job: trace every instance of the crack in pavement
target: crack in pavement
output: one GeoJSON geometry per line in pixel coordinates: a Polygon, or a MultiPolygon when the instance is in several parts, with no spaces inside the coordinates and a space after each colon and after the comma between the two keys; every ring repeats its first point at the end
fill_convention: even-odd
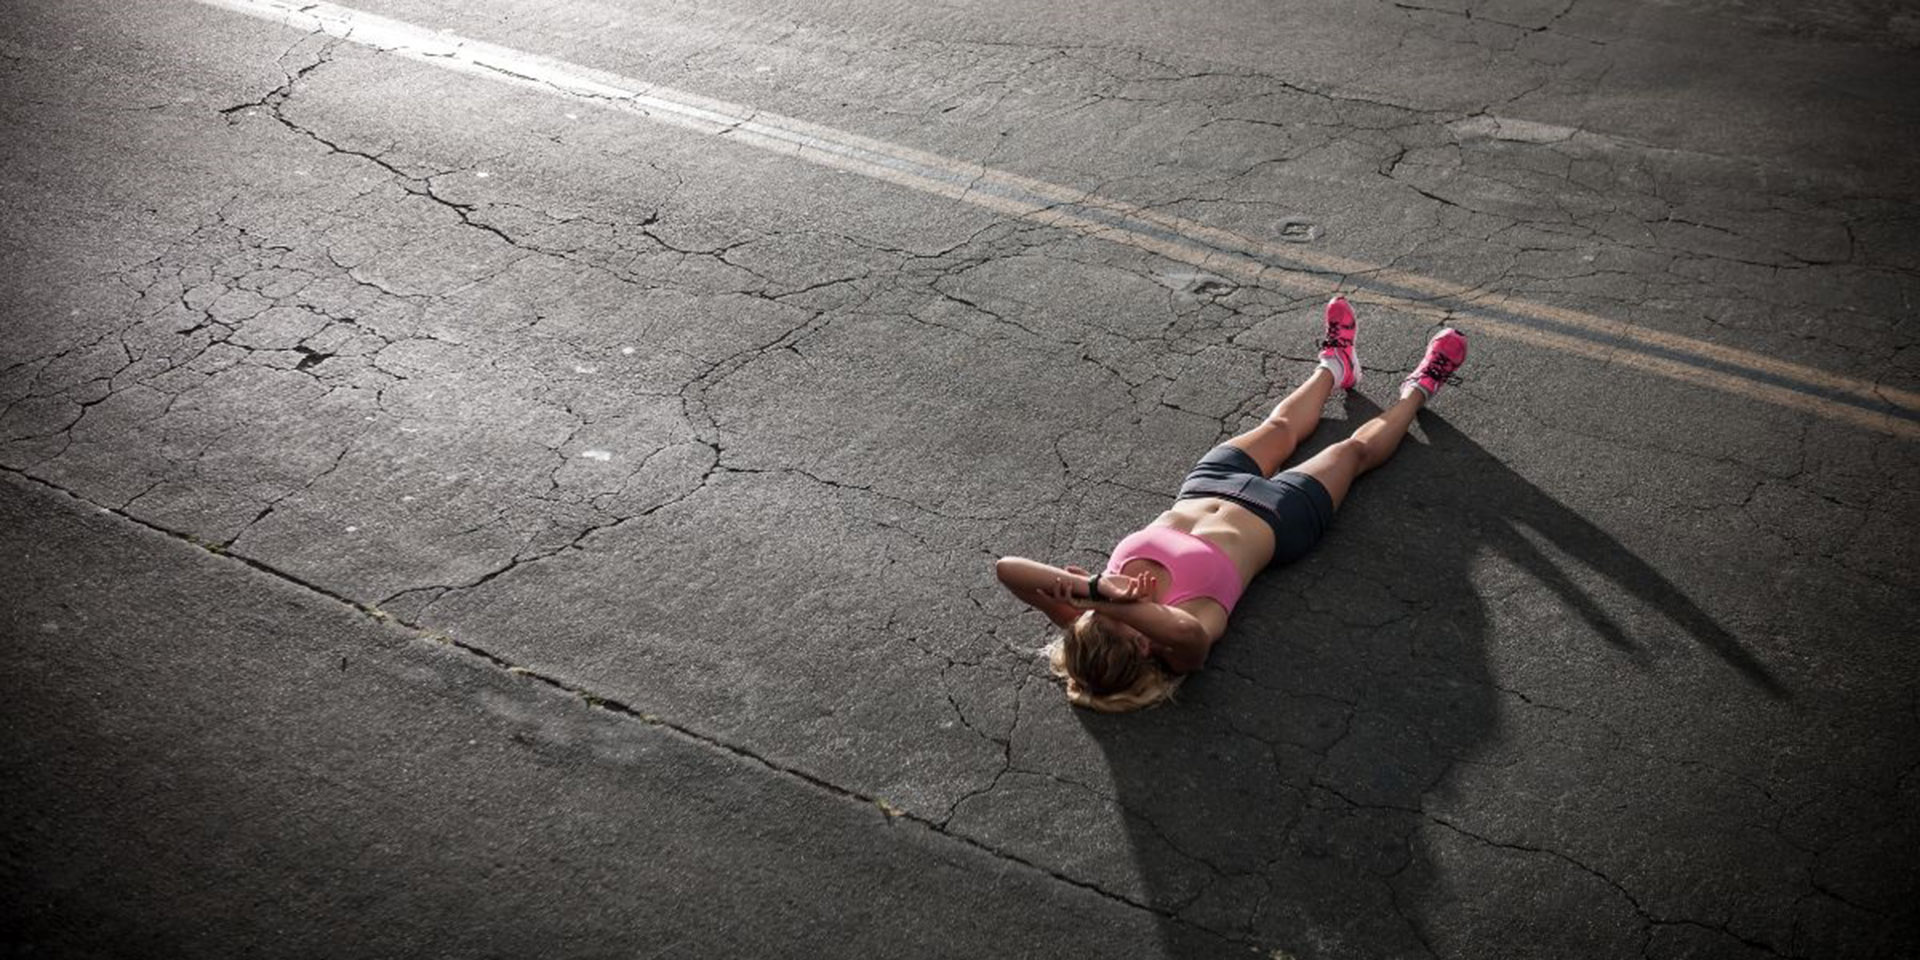
{"type": "Polygon", "coordinates": [[[594,707],[648,725],[731,756],[744,763],[799,782],[844,800],[880,808],[890,820],[904,820],[965,846],[1113,902],[1217,937],[1220,932],[1191,923],[1173,911],[1109,890],[946,828],[944,822],[892,805],[883,798],[851,789],[794,766],[643,710],[618,699],[602,696],[583,686],[526,667],[480,647],[389,614],[378,607],[355,600],[256,559],[227,552],[221,546],[95,502],[62,487],[10,467],[0,466],[0,471],[143,529],[179,541],[349,608],[377,622],[390,622],[415,632],[416,639],[443,644],[507,672],[569,694],[594,707]]]}
{"type": "MultiPolygon", "coordinates": [[[[1920,436],[1920,394],[1895,392],[1900,402],[1889,407],[1878,384],[1584,312],[1503,297],[1496,302],[1483,295],[1484,284],[1463,284],[1285,244],[1268,243],[1117,200],[869,139],[795,119],[722,103],[595,71],[319,2],[299,7],[273,0],[203,0],[228,9],[468,73],[493,76],[619,109],[729,140],[979,206],[1025,220],[1131,245],[1175,260],[1234,272],[1266,286],[1321,288],[1329,277],[1358,287],[1365,300],[1430,314],[1434,305],[1471,314],[1481,332],[1579,356],[1600,356],[1657,376],[1669,377],[1901,436],[1920,436]]],[[[505,231],[473,221],[473,209],[436,195],[430,181],[422,188],[433,201],[452,207],[469,226],[480,226],[519,246],[505,231]]],[[[1486,115],[1545,86],[1547,79],[1476,112],[1486,115]]],[[[1438,202],[1449,202],[1429,189],[1413,187],[1438,202]]]]}
{"type": "MultiPolygon", "coordinates": [[[[289,123],[285,117],[278,117],[289,130],[301,134],[329,148],[330,152],[347,154],[369,160],[385,169],[402,191],[409,195],[423,198],[450,212],[460,223],[462,227],[492,234],[494,239],[520,249],[533,251],[585,266],[597,266],[587,261],[567,256],[574,251],[557,252],[539,247],[523,237],[516,238],[519,231],[501,227],[488,216],[488,212],[495,207],[510,207],[510,204],[468,204],[460,202],[457,194],[444,195],[435,181],[445,173],[420,174],[403,172],[409,165],[393,162],[387,151],[372,154],[341,148],[318,134],[289,123]]],[[[1116,380],[1127,385],[1130,395],[1136,404],[1143,403],[1148,391],[1159,385],[1157,381],[1143,380],[1137,375],[1129,373],[1124,362],[1110,359],[1111,354],[1104,354],[1096,343],[1089,347],[1089,340],[1068,340],[1049,335],[1043,330],[1031,329],[1020,323],[1007,321],[1003,314],[995,310],[997,300],[979,296],[962,286],[966,265],[964,260],[956,263],[945,257],[951,250],[935,256],[934,262],[945,267],[924,284],[938,300],[938,304],[950,303],[1017,329],[1016,335],[1033,338],[1044,343],[1074,344],[1080,347],[1080,360],[1103,369],[1116,380]]],[[[785,328],[773,338],[727,355],[681,386],[680,398],[686,404],[705,399],[704,388],[742,369],[764,356],[772,355],[785,348],[798,353],[797,346],[808,337],[826,328],[828,319],[823,312],[816,312],[790,327],[785,328]],[[697,392],[699,396],[689,397],[688,392],[697,392]]],[[[740,467],[722,463],[722,445],[728,438],[728,433],[715,422],[713,412],[702,402],[698,409],[685,408],[687,422],[695,425],[698,436],[714,452],[713,462],[694,487],[682,495],[687,497],[699,489],[699,484],[720,473],[779,473],[802,477],[840,491],[857,491],[883,497],[889,494],[858,485],[836,480],[817,469],[807,469],[803,467],[740,467]],[[698,428],[701,419],[707,421],[704,429],[698,428]]],[[[1498,278],[1502,283],[1535,276],[1543,278],[1554,275],[1553,270],[1518,262],[1518,256],[1537,251],[1551,251],[1557,249],[1545,241],[1518,236],[1511,243],[1516,256],[1500,270],[1498,278]]],[[[1805,266],[1823,264],[1830,261],[1810,259],[1795,251],[1782,249],[1780,256],[1794,258],[1798,263],[1785,264],[1712,253],[1686,259],[1766,267],[1776,274],[1784,270],[1798,270],[1805,266]]],[[[286,83],[253,102],[253,106],[277,111],[294,92],[297,81],[319,67],[327,59],[323,57],[312,64],[288,74],[286,83]]],[[[182,308],[197,309],[202,315],[201,325],[195,327],[193,337],[219,336],[223,339],[234,334],[235,325],[215,318],[211,304],[200,304],[197,308],[186,302],[188,293],[182,292],[182,308]]],[[[346,271],[353,281],[386,296],[401,298],[420,298],[422,294],[401,292],[405,284],[391,285],[382,284],[379,277],[354,272],[356,268],[348,266],[347,261],[335,260],[334,265],[346,271]]],[[[1711,233],[1724,234],[1731,239],[1741,239],[1740,232],[1714,225],[1691,222],[1688,218],[1673,215],[1673,211],[1680,209],[1677,205],[1669,203],[1667,216],[1650,219],[1637,217],[1643,225],[1673,224],[1699,226],[1711,233]]],[[[661,241],[661,246],[681,254],[710,256],[717,261],[728,264],[749,273],[754,273],[750,268],[734,264],[726,258],[748,240],[737,243],[720,245],[705,249],[682,249],[661,241]]],[[[293,352],[301,354],[298,360],[287,359],[301,372],[311,374],[316,370],[324,373],[337,366],[329,362],[330,354],[320,359],[312,359],[321,352],[302,352],[297,346],[293,352]]],[[[824,280],[786,293],[769,294],[765,291],[743,291],[744,295],[773,300],[850,281],[847,277],[824,280]]],[[[1546,211],[1541,222],[1528,224],[1535,227],[1549,221],[1571,227],[1578,223],[1577,211],[1570,211],[1557,196],[1551,198],[1558,209],[1558,217],[1554,216],[1555,211],[1546,211]]],[[[1161,406],[1205,417],[1212,415],[1206,404],[1192,408],[1162,399],[1158,401],[1161,406]]],[[[1805,449],[1806,436],[1815,426],[1814,422],[1809,418],[1800,421],[1802,472],[1806,469],[1804,462],[1809,455],[1805,449]]],[[[949,702],[969,729],[991,741],[999,742],[989,731],[975,728],[949,694],[949,702]]],[[[1214,313],[1204,322],[1221,325],[1226,329],[1232,329],[1243,317],[1221,317],[1214,313]]],[[[623,519],[599,526],[589,526],[569,544],[562,546],[560,550],[576,545],[595,530],[620,523],[623,519]]],[[[1512,229],[1516,234],[1523,219],[1505,218],[1512,221],[1507,227],[1488,226],[1490,236],[1512,229]]],[[[131,504],[156,488],[161,480],[126,499],[120,508],[123,513],[131,504]]],[[[328,470],[308,480],[308,486],[339,466],[349,449],[344,446],[328,470]]],[[[1755,506],[1755,494],[1760,493],[1760,484],[1756,483],[1739,505],[1742,510],[1755,506]]],[[[1515,189],[1525,187],[1529,181],[1522,179],[1505,180],[1499,177],[1488,177],[1488,181],[1495,181],[1515,189]]],[[[527,556],[524,548],[515,554],[514,563],[498,572],[502,573],[521,562],[533,562],[540,558],[527,556]]],[[[1067,456],[1058,449],[1059,444],[1056,438],[1056,454],[1060,460],[1063,473],[1071,473],[1067,456]]],[[[849,792],[844,794],[852,799],[880,804],[884,801],[867,797],[863,794],[849,792]]],[[[73,422],[68,423],[66,427],[72,427],[99,398],[89,403],[84,402],[73,422]]],[[[370,615],[403,593],[374,604],[372,610],[361,608],[370,615]]],[[[980,262],[1002,255],[1003,251],[987,249],[980,262]]],[[[232,119],[239,109],[249,105],[243,104],[220,112],[232,119]]],[[[510,670],[520,670],[505,661],[494,658],[491,662],[510,670]]],[[[491,657],[486,651],[468,648],[467,652],[476,656],[491,657]]],[[[1028,247],[1026,235],[1022,234],[1010,241],[1028,247]]],[[[542,681],[566,688],[563,681],[541,677],[542,681]]],[[[1594,267],[1590,274],[1600,275],[1613,268],[1594,267]]],[[[1003,753],[1009,749],[1013,734],[1011,729],[1003,746],[1003,753]]],[[[931,326],[943,326],[937,320],[915,318],[931,326]]],[[[1017,730],[1020,722],[1016,701],[1016,713],[1012,728],[1017,730]]],[[[1238,314],[1239,310],[1234,305],[1222,303],[1222,307],[1238,314]]],[[[574,691],[582,698],[591,698],[593,694],[583,691],[574,691]]],[[[1222,431],[1226,429],[1225,418],[1234,415],[1230,412],[1221,417],[1222,431]]],[[[1214,298],[1208,290],[1209,301],[1225,300],[1225,294],[1214,298]]],[[[1478,285],[1478,289],[1486,289],[1495,281],[1487,281],[1478,285]]],[[[1838,506],[1845,506],[1839,500],[1828,497],[1827,501],[1838,506]]],[[[1067,256],[1055,258],[1065,262],[1078,262],[1067,256]]],[[[397,369],[388,371],[397,377],[406,378],[397,369]]],[[[1203,317],[1203,310],[1197,309],[1192,312],[1195,317],[1203,317]]],[[[1249,167],[1238,175],[1245,176],[1252,172],[1253,167],[1249,167]]],[[[1408,250],[1405,256],[1412,259],[1416,248],[1408,250]]],[[[928,255],[908,252],[911,259],[928,255]]],[[[1350,727],[1353,713],[1349,712],[1345,722],[1350,727]]],[[[1865,526],[1866,514],[1862,512],[1860,526],[1865,526]]],[[[1495,216],[1490,213],[1476,212],[1475,216],[1495,216]]],[[[1122,481],[1110,480],[1117,486],[1127,486],[1122,481]]],[[[1707,316],[1709,322],[1718,322],[1715,316],[1707,316]]],[[[183,534],[172,533],[177,537],[192,539],[183,534]]],[[[1043,251],[1041,255],[1051,257],[1051,251],[1043,251]]],[[[120,346],[124,352],[127,348],[124,339],[120,346]]],[[[1397,267],[1400,261],[1396,260],[1388,266],[1397,267]]],[[[92,388],[74,387],[75,392],[92,388]]],[[[438,587],[428,587],[421,590],[446,589],[438,587]]],[[[921,819],[916,816],[908,818],[922,823],[921,819]]],[[[1798,486],[1799,472],[1793,475],[1798,486]]],[[[849,237],[849,242],[860,243],[856,239],[849,237]]],[[[619,278],[618,274],[608,271],[609,275],[619,278]]],[[[804,771],[792,775],[804,777],[804,771]]],[[[495,516],[491,522],[497,522],[501,517],[495,516]]],[[[624,705],[619,705],[622,710],[631,710],[624,705]]],[[[868,297],[873,295],[872,290],[866,290],[868,297]]],[[[915,534],[902,528],[910,537],[915,534]]],[[[621,278],[625,282],[634,282],[629,278],[621,278]]],[[[1694,457],[1701,457],[1699,453],[1689,453],[1694,457]]],[[[823,785],[822,789],[831,789],[831,785],[823,785]]],[[[9,370],[22,364],[11,364],[9,370]]],[[[202,543],[211,550],[217,548],[202,543]]],[[[645,719],[645,714],[637,714],[640,718],[645,719]]],[[[1849,231],[1849,245],[1853,242],[1849,231]]],[[[753,757],[756,762],[767,762],[753,757]]],[[[1018,313],[1007,309],[1005,313],[1018,313]]],[[[1174,297],[1170,291],[1169,302],[1174,297]]],[[[111,332],[101,338],[111,337],[111,332]]],[[[1502,241],[1509,239],[1502,234],[1502,241]]],[[[1342,737],[1348,732],[1343,728],[1342,737]]],[[[1168,203],[1180,203],[1177,199],[1168,203]]],[[[1436,226],[1442,222],[1436,218],[1436,226]]],[[[1545,710],[1553,708],[1541,705],[1545,710]]],[[[1684,762],[1665,758],[1672,762],[1684,762]]],[[[1676,263],[1682,258],[1674,257],[1676,263]]],[[[1525,695],[1514,693],[1524,699],[1525,695]]],[[[650,236],[650,231],[641,230],[650,236]]],[[[1671,921],[1691,923],[1693,921],[1671,921]]],[[[67,442],[73,442],[69,435],[67,442]]],[[[947,818],[952,818],[949,810],[947,818]]]]}

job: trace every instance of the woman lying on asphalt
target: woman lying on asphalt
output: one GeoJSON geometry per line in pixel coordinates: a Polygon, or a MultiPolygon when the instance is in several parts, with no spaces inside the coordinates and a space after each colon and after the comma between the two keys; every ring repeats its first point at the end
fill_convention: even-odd
{"type": "Polygon", "coordinates": [[[1185,478],[1171,509],[1119,542],[1102,574],[1010,556],[996,562],[996,575],[1009,590],[1065,630],[1050,652],[1054,671],[1065,676],[1070,701],[1109,713],[1137,709],[1166,698],[1179,676],[1203,667],[1211,646],[1224,634],[1232,609],[1251,579],[1271,562],[1288,562],[1303,556],[1323,534],[1356,477],[1382,464],[1392,455],[1421,406],[1432,399],[1466,357],[1466,336],[1448,327],[1431,337],[1423,360],[1400,386],[1400,401],[1293,470],[1275,474],[1297,445],[1313,431],[1333,387],[1351,390],[1361,377],[1354,350],[1355,318],[1347,300],[1337,296],[1327,304],[1319,367],[1257,426],[1208,452],[1185,478]]]}

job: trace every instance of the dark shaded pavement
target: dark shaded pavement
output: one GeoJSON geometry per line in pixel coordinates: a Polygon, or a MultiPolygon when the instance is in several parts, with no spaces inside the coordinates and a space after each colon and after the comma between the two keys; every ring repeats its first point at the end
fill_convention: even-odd
{"type": "Polygon", "coordinates": [[[659,956],[1900,957],[1920,945],[1904,907],[1920,893],[1920,667],[1914,647],[1920,187],[1911,163],[1920,116],[1920,22],[1896,4],[1335,4],[1144,7],[368,3],[359,10],[743,106],[733,138],[189,1],[17,5],[0,30],[0,620],[4,921],[13,955],[290,954],[659,956]],[[1441,319],[1473,334],[1473,356],[1389,467],[1363,481],[1317,552],[1256,582],[1209,665],[1169,708],[1117,719],[1072,712],[1036,657],[1046,631],[991,582],[990,559],[1009,552],[1089,565],[1161,506],[1192,459],[1260,414],[1309,369],[1321,300],[1339,290],[1361,303],[1362,391],[1330,405],[1318,445],[1375,411],[1441,319]],[[929,155],[985,185],[1039,181],[1105,230],[758,146],[745,122],[766,114],[929,155]]]}
{"type": "MultiPolygon", "coordinates": [[[[1115,955],[1149,932],[1149,916],[732,755],[383,625],[325,598],[151,532],[129,536],[124,520],[13,482],[3,507],[11,566],[5,661],[12,717],[5,748],[9,952],[165,956],[530,956],[1115,955]]],[[[1222,949],[1191,936],[1194,950],[1222,949]]]]}

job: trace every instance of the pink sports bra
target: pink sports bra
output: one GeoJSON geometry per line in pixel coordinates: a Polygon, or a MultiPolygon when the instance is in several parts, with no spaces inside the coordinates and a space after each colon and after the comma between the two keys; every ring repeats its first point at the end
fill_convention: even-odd
{"type": "Polygon", "coordinates": [[[1131,534],[1117,544],[1105,572],[1116,573],[1131,559],[1143,558],[1155,561],[1165,566],[1172,579],[1160,602],[1173,605],[1196,596],[1207,597],[1217,601],[1230,613],[1244,590],[1243,580],[1231,558],[1220,548],[1204,539],[1165,525],[1152,525],[1131,534]]]}

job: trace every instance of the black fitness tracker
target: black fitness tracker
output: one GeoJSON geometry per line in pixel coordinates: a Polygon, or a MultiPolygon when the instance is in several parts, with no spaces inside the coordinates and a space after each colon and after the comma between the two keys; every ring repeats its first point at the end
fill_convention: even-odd
{"type": "Polygon", "coordinates": [[[1101,596],[1099,582],[1102,576],[1097,573],[1090,576],[1087,584],[1089,593],[1089,598],[1096,601],[1105,599],[1101,596]]]}

